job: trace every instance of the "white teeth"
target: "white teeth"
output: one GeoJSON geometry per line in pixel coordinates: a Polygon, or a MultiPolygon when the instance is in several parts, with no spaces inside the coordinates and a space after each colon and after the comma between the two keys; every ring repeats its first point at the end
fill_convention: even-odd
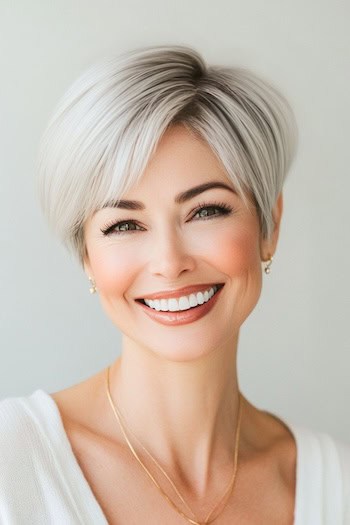
{"type": "Polygon", "coordinates": [[[203,304],[204,302],[204,296],[202,292],[198,292],[197,295],[197,300],[199,304],[203,304]]]}
{"type": "Polygon", "coordinates": [[[214,286],[204,292],[199,292],[196,294],[191,294],[188,296],[183,296],[178,299],[173,298],[167,299],[158,299],[152,300],[144,299],[145,302],[149,307],[158,311],[178,311],[187,310],[205,302],[209,301],[214,294],[218,290],[218,286],[214,286]]]}
{"type": "Polygon", "coordinates": [[[197,306],[198,302],[197,304],[197,299],[195,295],[196,294],[191,294],[189,297],[189,303],[191,307],[197,306]]]}
{"type": "Polygon", "coordinates": [[[165,299],[161,299],[160,302],[160,309],[162,310],[166,310],[167,308],[167,301],[165,299]]]}
{"type": "Polygon", "coordinates": [[[156,310],[160,310],[160,300],[154,300],[154,307],[156,310]]]}
{"type": "Polygon", "coordinates": [[[179,301],[177,299],[173,298],[172,298],[168,300],[168,303],[169,311],[176,311],[180,309],[179,304],[181,297],[179,301]]]}
{"type": "Polygon", "coordinates": [[[188,298],[183,296],[184,297],[180,297],[179,302],[179,309],[181,310],[185,310],[189,308],[190,307],[189,300],[189,296],[188,298]]]}

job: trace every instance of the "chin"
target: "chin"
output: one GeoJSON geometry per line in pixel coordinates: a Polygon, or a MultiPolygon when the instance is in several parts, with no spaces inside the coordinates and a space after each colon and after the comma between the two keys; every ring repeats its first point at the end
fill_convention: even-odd
{"type": "Polygon", "coordinates": [[[204,335],[203,330],[193,333],[193,327],[186,332],[182,329],[181,334],[176,326],[172,330],[166,329],[167,333],[161,337],[157,337],[154,341],[152,337],[147,338],[146,334],[142,341],[135,340],[134,336],[128,336],[131,346],[135,345],[139,349],[143,349],[148,353],[161,360],[177,363],[187,363],[199,361],[208,357],[213,356],[221,350],[218,349],[227,347],[230,352],[235,346],[233,341],[234,335],[231,324],[228,331],[218,327],[210,335],[207,330],[204,335]],[[226,338],[221,335],[226,332],[226,338]]]}

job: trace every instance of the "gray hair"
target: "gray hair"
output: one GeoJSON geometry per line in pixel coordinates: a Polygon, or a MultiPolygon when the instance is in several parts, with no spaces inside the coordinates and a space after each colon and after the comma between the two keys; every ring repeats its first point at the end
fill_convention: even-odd
{"type": "Polygon", "coordinates": [[[173,124],[183,124],[207,143],[220,160],[235,188],[245,204],[250,193],[257,209],[262,237],[269,238],[274,226],[272,211],[295,154],[297,141],[297,127],[292,109],[282,94],[267,82],[247,69],[207,64],[197,51],[187,46],[171,45],[139,48],[119,56],[106,58],[87,70],[64,95],[49,123],[40,143],[38,165],[38,187],[42,209],[51,227],[67,247],[77,255],[82,265],[85,257],[84,223],[92,213],[111,202],[117,202],[141,177],[164,132],[173,124]]]}

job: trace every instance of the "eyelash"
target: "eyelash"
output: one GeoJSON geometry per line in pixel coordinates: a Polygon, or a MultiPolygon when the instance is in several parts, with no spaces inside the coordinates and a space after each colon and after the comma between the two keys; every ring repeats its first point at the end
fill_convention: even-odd
{"type": "MultiPolygon", "coordinates": [[[[226,216],[231,214],[234,209],[230,206],[221,202],[214,202],[212,203],[201,203],[193,212],[192,218],[198,213],[204,209],[208,209],[212,208],[220,211],[220,213],[202,218],[204,220],[208,220],[222,216],[226,216]]],[[[101,230],[102,234],[106,236],[111,234],[122,235],[139,231],[141,230],[132,230],[118,231],[113,229],[125,223],[132,223],[137,225],[137,222],[131,219],[116,222],[114,221],[105,225],[101,230]]]]}

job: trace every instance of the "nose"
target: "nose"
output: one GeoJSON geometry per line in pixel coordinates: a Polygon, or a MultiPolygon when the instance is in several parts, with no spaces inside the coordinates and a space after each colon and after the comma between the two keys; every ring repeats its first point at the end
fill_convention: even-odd
{"type": "Polygon", "coordinates": [[[183,272],[193,271],[195,267],[195,257],[182,235],[177,231],[175,226],[170,226],[162,228],[162,232],[158,231],[156,236],[152,245],[149,263],[149,269],[152,274],[156,276],[162,276],[169,282],[176,281],[183,272]]]}

